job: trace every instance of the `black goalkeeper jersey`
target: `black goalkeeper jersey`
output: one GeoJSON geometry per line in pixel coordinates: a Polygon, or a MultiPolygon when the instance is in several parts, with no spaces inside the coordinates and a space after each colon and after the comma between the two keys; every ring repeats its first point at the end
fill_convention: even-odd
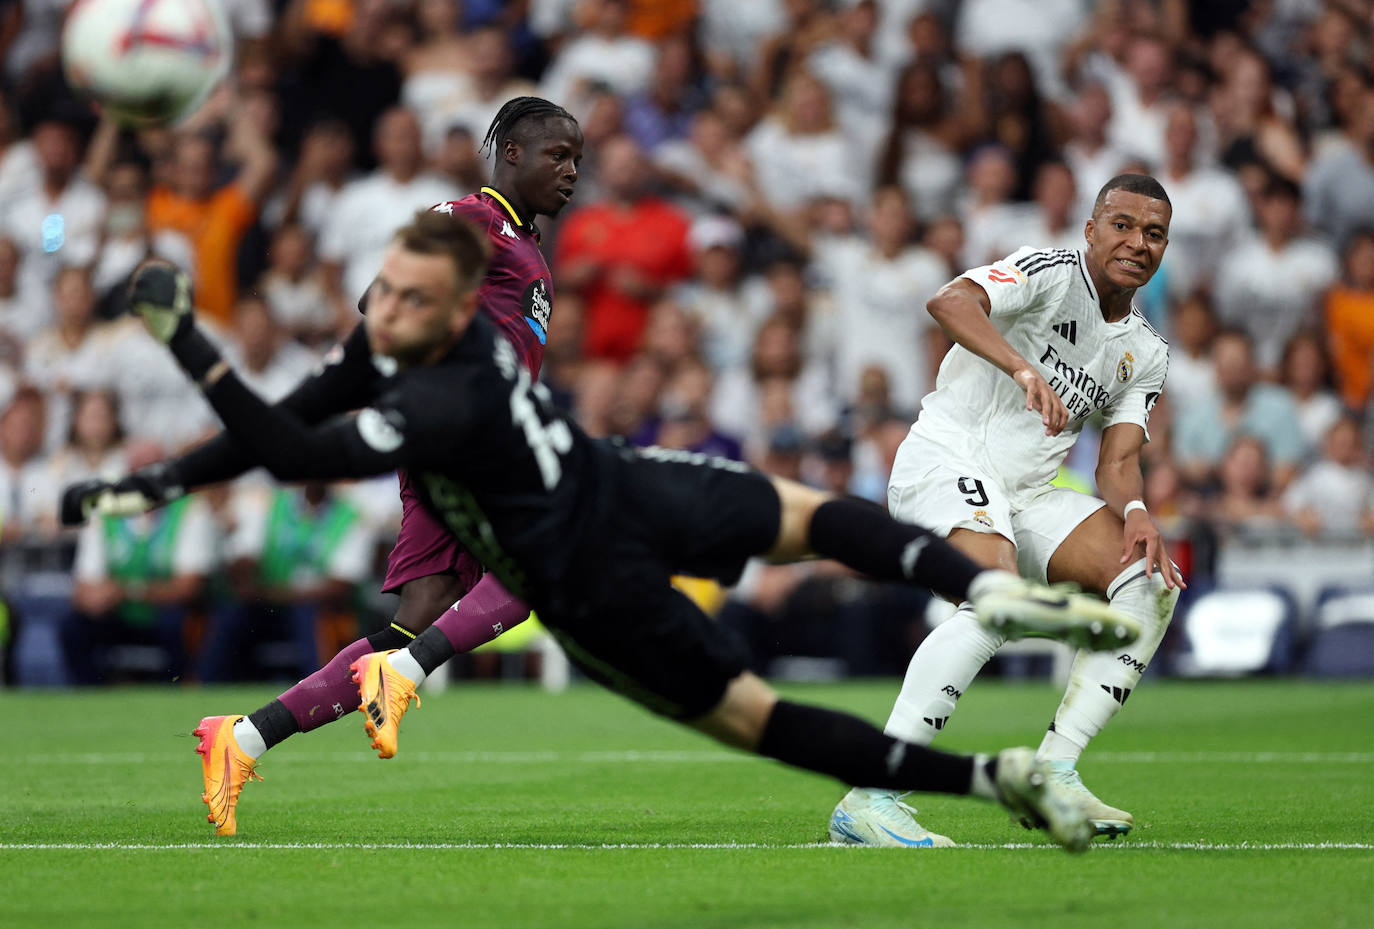
{"type": "Polygon", "coordinates": [[[206,393],[237,442],[281,480],[358,478],[404,468],[411,472],[425,507],[515,594],[538,602],[592,554],[589,544],[605,521],[607,502],[625,461],[614,445],[592,440],[569,418],[551,404],[546,388],[535,382],[507,340],[480,314],[446,357],[432,366],[397,371],[390,359],[371,355],[361,325],[328,360],[308,404],[267,406],[231,373],[206,393]],[[322,382],[335,386],[334,409],[362,409],[355,415],[335,417],[313,427],[307,422],[325,405],[317,390],[322,382]]]}

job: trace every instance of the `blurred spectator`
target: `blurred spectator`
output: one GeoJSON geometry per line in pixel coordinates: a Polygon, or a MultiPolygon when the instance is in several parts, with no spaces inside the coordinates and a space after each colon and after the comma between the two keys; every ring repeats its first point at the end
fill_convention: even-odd
{"type": "Polygon", "coordinates": [[[692,118],[687,138],[664,142],[653,154],[654,163],[662,180],[676,192],[675,203],[683,210],[707,214],[733,210],[747,200],[752,179],[752,169],[739,141],[731,136],[726,121],[713,109],[698,111],[692,118]]]}
{"type": "Polygon", "coordinates": [[[353,176],[354,143],[346,124],[337,119],[328,119],[316,123],[306,130],[300,151],[285,187],[263,212],[268,223],[274,227],[283,223],[300,222],[317,241],[334,215],[340,195],[353,176]]]}
{"type": "Polygon", "coordinates": [[[24,293],[19,286],[19,266],[21,258],[19,250],[11,239],[0,236],[0,328],[4,335],[23,344],[48,324],[50,316],[47,302],[40,293],[24,293]]]}
{"type": "Polygon", "coordinates": [[[194,272],[196,305],[211,319],[222,324],[229,322],[237,292],[237,261],[239,244],[257,217],[259,206],[269,190],[278,160],[261,124],[241,112],[231,117],[231,126],[223,151],[240,166],[228,184],[217,185],[218,157],[213,141],[199,134],[181,134],[174,145],[174,169],[170,187],[156,185],[148,197],[147,224],[153,234],[169,229],[182,234],[190,243],[195,253],[194,272]]]}
{"type": "Polygon", "coordinates": [[[1259,437],[1267,458],[1274,466],[1274,484],[1281,488],[1289,482],[1301,460],[1304,443],[1298,425],[1298,411],[1290,393],[1286,388],[1257,381],[1251,339],[1243,330],[1227,329],[1217,334],[1211,347],[1217,389],[1215,394],[1179,410],[1174,435],[1174,448],[1177,460],[1187,479],[1197,487],[1206,484],[1237,436],[1259,437]]]}
{"type": "Polygon", "coordinates": [[[1342,414],[1342,405],[1331,389],[1331,370],[1321,335],[1316,330],[1305,330],[1293,336],[1284,347],[1280,370],[1280,381],[1291,393],[1298,412],[1298,425],[1304,441],[1306,457],[1311,457],[1318,452],[1329,429],[1342,414]]]}
{"type": "Polygon", "coordinates": [[[745,146],[753,165],[758,189],[764,200],[775,210],[785,213],[796,210],[816,195],[843,192],[847,199],[856,200],[865,188],[871,167],[866,158],[855,159],[855,148],[834,118],[830,95],[826,86],[806,70],[798,69],[787,79],[780,99],[773,112],[759,123],[746,138],[745,146]]]}
{"type": "Polygon", "coordinates": [[[458,190],[448,179],[425,171],[419,124],[412,111],[397,106],[380,117],[374,130],[374,146],[379,166],[372,174],[349,182],[340,193],[320,235],[318,251],[323,264],[325,285],[340,319],[351,319],[358,300],[370,285],[393,233],[418,210],[461,197],[467,192],[458,190]]]}
{"type": "Polygon", "coordinates": [[[690,312],[700,327],[702,352],[708,364],[718,372],[746,364],[755,333],[763,318],[756,305],[749,302],[743,289],[741,252],[744,242],[744,230],[732,219],[722,216],[706,216],[696,220],[689,229],[688,240],[695,261],[695,275],[672,291],[674,298],[690,312]]]}
{"type": "MultiPolygon", "coordinates": [[[[1091,83],[1082,89],[1067,111],[1069,137],[1062,149],[1063,158],[1072,169],[1079,200],[1075,213],[1083,218],[1090,217],[1097,193],[1106,182],[1121,172],[1121,166],[1129,157],[1109,141],[1107,129],[1112,115],[1110,96],[1101,84],[1091,83]]],[[[1174,202],[1173,185],[1160,177],[1174,202]]],[[[1171,238],[1175,232],[1175,224],[1171,222],[1171,238]]]]}
{"type": "MultiPolygon", "coordinates": [[[[0,87],[0,202],[11,203],[21,194],[41,186],[43,173],[32,139],[22,135],[17,114],[12,106],[12,99],[0,87]]],[[[0,37],[0,48],[4,40],[0,37]]]]}
{"type": "Polygon", "coordinates": [[[311,372],[316,363],[316,356],[288,338],[274,320],[272,311],[263,298],[249,294],[239,300],[235,309],[234,326],[228,354],[243,381],[269,402],[280,400],[311,372]]]}
{"type": "Polygon", "coordinates": [[[1061,96],[1063,88],[1058,60],[1061,49],[1082,28],[1085,11],[1081,0],[1051,0],[1030,4],[1009,0],[965,0],[959,7],[955,34],[958,46],[964,53],[985,59],[1010,52],[1020,53],[1033,68],[1035,80],[1053,97],[1061,96]]]}
{"type": "MultiPolygon", "coordinates": [[[[62,624],[61,641],[70,673],[76,684],[103,683],[120,670],[111,666],[112,651],[118,646],[133,644],[161,649],[156,665],[147,665],[161,680],[178,680],[185,666],[184,628],[188,613],[197,606],[215,560],[216,540],[214,523],[200,495],[190,495],[144,515],[126,518],[104,517],[91,520],[79,533],[75,566],[72,610],[62,624]]],[[[137,468],[162,458],[163,450],[154,443],[140,442],[129,445],[129,468],[137,468]]]]}
{"type": "Polygon", "coordinates": [[[1312,163],[1305,178],[1305,214],[1312,225],[1332,238],[1338,248],[1344,248],[1356,230],[1368,225],[1374,213],[1374,86],[1365,83],[1345,132],[1343,144],[1332,145],[1312,163]]]}
{"type": "Polygon", "coordinates": [[[32,140],[41,174],[40,183],[16,193],[16,199],[0,211],[0,234],[12,240],[20,251],[19,288],[25,299],[49,292],[59,270],[64,267],[89,266],[96,259],[101,224],[105,208],[105,195],[80,173],[81,140],[76,126],[58,115],[43,120],[33,129],[32,140]]]}
{"type": "Polygon", "coordinates": [[[772,391],[781,391],[786,403],[782,418],[801,425],[808,434],[815,434],[831,427],[837,418],[837,411],[826,371],[815,357],[804,355],[795,325],[785,315],[777,314],[763,322],[755,337],[749,367],[728,369],[719,375],[711,407],[711,418],[722,430],[745,438],[747,444],[760,442],[771,422],[764,401],[772,391]]]}
{"type": "Polygon", "coordinates": [[[1164,138],[1171,100],[1170,85],[1172,66],[1169,48],[1163,39],[1155,35],[1143,34],[1134,37],[1125,48],[1125,68],[1110,71],[1108,88],[1112,99],[1112,116],[1108,131],[1108,137],[1113,147],[1132,157],[1154,165],[1163,164],[1166,154],[1164,138]]]}
{"type": "Polygon", "coordinates": [[[888,374],[892,403],[901,409],[916,411],[922,397],[930,391],[945,343],[923,305],[948,279],[946,265],[932,253],[912,242],[913,224],[905,193],[900,188],[885,188],[874,194],[866,237],[828,243],[816,258],[838,299],[836,303],[835,389],[843,402],[857,397],[861,370],[871,365],[881,365],[888,374]]]}
{"type": "Polygon", "coordinates": [[[295,223],[283,223],[273,234],[268,254],[268,269],[259,281],[259,289],[271,310],[273,320],[295,339],[307,345],[318,345],[329,340],[335,330],[336,320],[322,280],[322,273],[314,258],[310,237],[304,227],[295,223]]]}
{"type": "Polygon", "coordinates": [[[1043,97],[1037,84],[1037,78],[1025,56],[1018,52],[1008,52],[999,56],[986,70],[983,110],[985,137],[1004,146],[1013,157],[1017,179],[1012,194],[1013,199],[1023,201],[1033,197],[1032,187],[1040,165],[1055,156],[1060,137],[1066,134],[1058,108],[1043,97]]]}
{"type": "Polygon", "coordinates": [[[916,217],[928,221],[954,210],[963,172],[960,155],[972,131],[966,110],[955,107],[952,96],[944,85],[937,64],[918,58],[903,68],[897,77],[891,124],[879,154],[876,177],[881,185],[901,185],[911,199],[916,217]]]}
{"type": "Polygon", "coordinates": [[[471,36],[462,31],[462,0],[416,0],[411,7],[414,16],[416,41],[405,52],[400,63],[404,74],[400,103],[418,116],[423,129],[425,148],[434,152],[448,120],[450,98],[465,95],[472,81],[470,69],[474,50],[471,36]]]}
{"type": "Polygon", "coordinates": [[[1374,534],[1374,482],[1364,448],[1363,432],[1359,419],[1343,414],[1327,431],[1324,437],[1322,457],[1296,478],[1283,495],[1283,508],[1305,533],[1312,535],[1323,531],[1374,534]]]}
{"type": "Polygon", "coordinates": [[[781,4],[786,20],[776,24],[778,28],[759,42],[748,76],[749,90],[754,98],[761,101],[775,101],[785,93],[785,84],[789,76],[800,69],[812,50],[833,36],[835,28],[834,18],[818,0],[784,0],[781,4]]]}
{"type": "Polygon", "coordinates": [[[816,462],[816,477],[811,483],[825,491],[839,495],[851,495],[854,470],[852,455],[852,440],[837,428],[831,428],[816,437],[811,446],[816,462]]]}
{"type": "Polygon", "coordinates": [[[1085,226],[1087,217],[1091,215],[1077,213],[1078,201],[1073,173],[1063,161],[1046,160],[1036,170],[1032,203],[1018,210],[1018,218],[997,245],[996,251],[1001,254],[1010,254],[1024,245],[1046,248],[1078,250],[1085,247],[1085,226]]]}
{"type": "Polygon", "coordinates": [[[1340,395],[1350,410],[1364,410],[1371,397],[1371,386],[1374,381],[1374,229],[1367,228],[1352,234],[1343,256],[1344,277],[1325,298],[1325,324],[1340,395]]]}
{"type": "Polygon", "coordinates": [[[1256,50],[1241,47],[1227,68],[1222,71],[1222,84],[1213,91],[1213,114],[1219,131],[1218,148],[1220,161],[1234,169],[1248,163],[1262,163],[1281,176],[1296,183],[1302,179],[1306,166],[1302,142],[1292,124],[1293,106],[1287,92],[1272,83],[1270,65],[1256,50]]]}
{"type": "MultiPolygon", "coordinates": [[[[473,139],[481,139],[501,106],[510,98],[538,94],[538,86],[513,72],[514,63],[510,37],[504,30],[493,25],[472,30],[466,40],[465,74],[444,95],[437,95],[431,107],[419,107],[425,123],[427,148],[434,150],[440,136],[458,126],[465,128],[473,139]]],[[[487,174],[484,166],[481,175],[487,174]]]]}
{"type": "Polygon", "coordinates": [[[198,676],[207,683],[245,676],[243,672],[257,670],[257,658],[248,646],[284,640],[290,645],[289,675],[305,677],[320,665],[317,625],[323,614],[349,612],[356,587],[368,576],[375,540],[356,508],[316,481],[300,487],[251,488],[237,493],[231,502],[234,530],[226,544],[226,561],[235,600],[216,609],[201,652],[198,676]]]}
{"type": "Polygon", "coordinates": [[[461,190],[476,191],[487,182],[489,169],[485,159],[478,151],[479,141],[465,124],[455,124],[446,131],[434,162],[435,171],[446,178],[461,190]]]}
{"type": "Polygon", "coordinates": [[[95,296],[88,271],[79,267],[67,267],[59,272],[51,288],[52,325],[39,333],[30,340],[24,355],[25,378],[46,393],[51,408],[45,445],[52,449],[61,444],[66,424],[70,421],[70,395],[76,388],[95,385],[106,377],[113,360],[110,355],[111,329],[95,319],[95,296]]]}
{"type": "Polygon", "coordinates": [[[1217,330],[1217,322],[1214,309],[1206,291],[1195,291],[1176,303],[1170,320],[1169,331],[1170,345],[1165,393],[1175,407],[1183,409],[1206,399],[1216,391],[1216,385],[1212,357],[1212,343],[1217,330]]]}
{"type": "Polygon", "coordinates": [[[1316,324],[1319,299],[1339,275],[1337,256],[1325,242],[1300,236],[1302,221],[1300,191],[1295,183],[1280,177],[1272,177],[1260,201],[1258,233],[1222,257],[1216,276],[1215,289],[1218,314],[1223,323],[1244,328],[1254,340],[1256,360],[1261,371],[1271,376],[1277,370],[1284,344],[1302,326],[1316,324]]]}
{"type": "Polygon", "coordinates": [[[1178,103],[1169,108],[1164,139],[1166,158],[1157,177],[1168,193],[1173,208],[1169,231],[1171,246],[1167,263],[1162,266],[1169,293],[1177,297],[1210,285],[1219,263],[1248,235],[1250,215],[1244,192],[1234,175],[1204,160],[1200,148],[1196,114],[1188,104],[1178,103]]]}
{"type": "Polygon", "coordinates": [[[0,541],[11,542],[41,533],[48,517],[48,505],[56,497],[49,482],[49,463],[43,452],[46,413],[43,395],[33,387],[21,386],[0,414],[0,541]]]}
{"type": "Polygon", "coordinates": [[[736,460],[744,458],[740,441],[717,428],[710,419],[710,403],[714,379],[710,369],[700,361],[692,360],[681,365],[664,386],[657,416],[648,420],[632,438],[634,444],[642,446],[656,445],[736,460]]]}
{"type": "Polygon", "coordinates": [[[699,0],[701,18],[697,30],[709,71],[720,79],[737,80],[747,77],[749,68],[758,60],[758,53],[765,39],[779,33],[785,22],[784,0],[755,0],[749,3],[741,3],[736,0],[699,0]]]}
{"type": "Polygon", "coordinates": [[[93,478],[115,480],[127,473],[127,458],[124,446],[125,433],[121,422],[117,396],[108,389],[76,390],[72,398],[70,417],[65,444],[48,462],[47,484],[51,494],[39,518],[54,534],[58,529],[58,493],[69,484],[93,478]]]}
{"type": "Polygon", "coordinates": [[[654,48],[650,43],[627,33],[626,26],[628,0],[582,0],[583,29],[562,47],[544,74],[541,82],[542,96],[558,103],[577,115],[583,115],[592,85],[604,85],[624,98],[643,91],[648,86],[653,72],[654,48]]]}
{"type": "Polygon", "coordinates": [[[1275,487],[1265,443],[1255,435],[1238,435],[1224,453],[1219,469],[1216,493],[1208,502],[1208,513],[1225,530],[1274,528],[1281,522],[1282,508],[1275,494],[1275,487]]]}
{"type": "Polygon", "coordinates": [[[643,353],[654,360],[669,377],[674,377],[682,365],[695,364],[700,361],[700,335],[698,322],[684,306],[671,297],[664,297],[656,301],[651,309],[642,344],[643,353]]]}
{"type": "Polygon", "coordinates": [[[143,261],[155,255],[185,267],[192,267],[195,260],[191,244],[181,233],[165,228],[154,236],[150,234],[147,223],[147,171],[136,161],[118,161],[105,170],[102,182],[107,198],[107,207],[103,218],[99,256],[92,273],[92,283],[99,300],[98,315],[108,320],[124,313],[127,283],[135,268],[143,261]]]}
{"type": "Polygon", "coordinates": [[[806,67],[828,87],[842,124],[872,151],[871,142],[884,135],[891,114],[894,72],[891,61],[880,53],[877,38],[879,11],[876,0],[845,0],[837,14],[830,35],[806,57],[806,67]]]}
{"type": "Polygon", "coordinates": [[[335,118],[347,125],[358,166],[369,171],[375,164],[370,143],[382,115],[399,102],[402,77],[397,62],[399,50],[388,45],[398,26],[405,26],[399,18],[402,10],[387,0],[361,0],[335,6],[304,0],[288,0],[288,7],[279,24],[279,47],[285,69],[281,86],[282,121],[287,151],[297,151],[301,133],[322,119],[335,118]],[[332,9],[343,13],[341,20],[332,20],[323,14],[332,9]]]}
{"type": "Polygon", "coordinates": [[[649,306],[668,286],[687,276],[690,270],[687,217],[669,203],[647,193],[647,168],[637,143],[623,135],[604,143],[599,154],[606,200],[576,208],[561,226],[554,270],[560,289],[582,294],[586,301],[586,353],[589,358],[625,361],[640,345],[649,306]]]}
{"type": "Polygon", "coordinates": [[[1009,202],[1016,183],[1015,165],[1010,152],[1000,144],[983,144],[970,155],[967,171],[967,190],[958,211],[964,227],[964,252],[960,267],[978,267],[1004,257],[1006,253],[998,250],[997,244],[1008,229],[1015,227],[1018,217],[1017,208],[1009,202]]]}
{"type": "Polygon", "coordinates": [[[652,79],[645,89],[628,97],[625,104],[624,129],[646,152],[653,153],[664,143],[685,139],[689,133],[694,114],[707,104],[706,96],[697,82],[698,70],[691,40],[684,34],[663,39],[656,47],[652,79]]]}

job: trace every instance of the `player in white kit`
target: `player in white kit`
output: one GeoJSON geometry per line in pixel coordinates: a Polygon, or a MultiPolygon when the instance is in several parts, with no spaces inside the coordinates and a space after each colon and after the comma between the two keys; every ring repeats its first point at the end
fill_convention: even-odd
{"type": "MultiPolygon", "coordinates": [[[[1133,828],[1132,814],[1107,806],[1083,786],[1075,765],[1083,750],[1131,694],[1164,635],[1183,581],[1144,505],[1139,453],[1147,438],[1147,419],[1165,383],[1168,344],[1132,305],[1134,291],[1148,282],[1158,268],[1167,244],[1172,205],[1158,180],[1126,173],[1106,183],[1085,226],[1085,250],[1022,248],[1001,262],[969,271],[943,287],[926,306],[956,344],[941,363],[936,383],[896,457],[888,491],[889,510],[896,518],[930,527],[976,561],[1043,581],[1076,583],[1142,623],[1142,637],[1127,650],[1077,654],[1065,695],[1038,753],[1081,798],[1098,834],[1116,836],[1133,828]],[[1104,422],[1096,478],[1101,498],[1049,485],[1088,418],[1100,411],[1104,422]]],[[[966,602],[926,638],[912,659],[885,733],[926,745],[941,731],[972,679],[1005,640],[979,625],[966,602]]],[[[953,846],[951,839],[925,830],[896,793],[856,787],[837,804],[830,821],[831,839],[852,844],[922,847],[953,846]]]]}

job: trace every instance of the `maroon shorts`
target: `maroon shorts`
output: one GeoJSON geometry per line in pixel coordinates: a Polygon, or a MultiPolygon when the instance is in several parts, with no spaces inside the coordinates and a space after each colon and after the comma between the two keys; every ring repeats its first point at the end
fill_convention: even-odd
{"type": "Polygon", "coordinates": [[[444,574],[455,576],[462,581],[464,594],[471,589],[483,575],[483,566],[421,505],[407,471],[398,471],[403,514],[396,544],[388,559],[387,573],[382,588],[382,592],[393,592],[406,583],[420,577],[444,574]]]}

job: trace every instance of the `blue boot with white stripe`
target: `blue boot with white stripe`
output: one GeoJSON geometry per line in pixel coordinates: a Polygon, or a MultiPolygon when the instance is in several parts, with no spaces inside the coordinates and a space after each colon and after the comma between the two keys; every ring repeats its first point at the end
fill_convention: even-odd
{"type": "Polygon", "coordinates": [[[925,848],[952,847],[956,844],[948,837],[927,831],[915,818],[916,810],[901,800],[904,794],[884,790],[865,788],[852,788],[833,810],[829,825],[829,836],[835,843],[879,847],[925,848]]]}

